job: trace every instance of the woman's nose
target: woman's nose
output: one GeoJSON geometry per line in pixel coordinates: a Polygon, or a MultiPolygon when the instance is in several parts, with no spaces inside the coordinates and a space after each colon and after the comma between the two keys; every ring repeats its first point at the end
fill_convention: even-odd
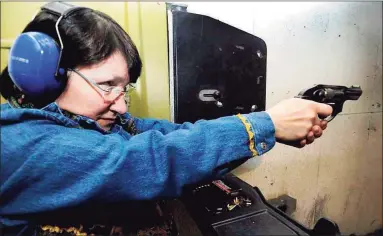
{"type": "Polygon", "coordinates": [[[127,112],[127,104],[125,100],[125,94],[122,94],[119,96],[113,101],[111,106],[110,109],[115,112],[121,114],[123,114],[127,112]]]}

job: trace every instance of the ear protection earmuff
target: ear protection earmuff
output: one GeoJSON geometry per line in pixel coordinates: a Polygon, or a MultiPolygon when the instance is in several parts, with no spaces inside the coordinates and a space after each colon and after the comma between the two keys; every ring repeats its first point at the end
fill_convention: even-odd
{"type": "Polygon", "coordinates": [[[15,85],[25,94],[32,97],[42,97],[46,95],[52,96],[58,96],[61,92],[66,83],[65,68],[60,67],[61,56],[64,47],[58,27],[61,20],[76,11],[84,8],[61,2],[50,2],[41,7],[41,11],[45,11],[50,13],[59,17],[55,26],[60,43],[59,46],[52,37],[40,32],[29,32],[23,33],[16,38],[10,50],[8,61],[8,71],[11,78],[15,85]]]}

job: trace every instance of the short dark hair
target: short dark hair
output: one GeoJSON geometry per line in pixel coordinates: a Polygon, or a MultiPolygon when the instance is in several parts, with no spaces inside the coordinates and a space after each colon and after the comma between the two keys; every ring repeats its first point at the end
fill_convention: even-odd
{"type": "MultiPolygon", "coordinates": [[[[125,57],[128,67],[128,71],[131,83],[135,83],[141,74],[142,64],[137,48],[130,37],[116,21],[106,14],[99,11],[88,8],[84,8],[74,12],[59,22],[59,30],[64,46],[60,67],[63,68],[73,68],[77,66],[84,66],[97,64],[112,55],[114,52],[119,51],[125,57]]],[[[60,46],[55,27],[58,17],[41,10],[30,23],[26,27],[22,33],[34,31],[45,33],[54,39],[60,46]]],[[[16,89],[9,75],[7,66],[3,71],[0,77],[0,91],[3,97],[7,99],[16,89]]],[[[35,103],[41,103],[40,106],[53,101],[35,101],[35,103]]]]}

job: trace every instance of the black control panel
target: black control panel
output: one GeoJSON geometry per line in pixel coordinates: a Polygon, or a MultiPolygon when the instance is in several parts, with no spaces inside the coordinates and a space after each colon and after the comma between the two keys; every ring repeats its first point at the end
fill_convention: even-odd
{"type": "Polygon", "coordinates": [[[187,186],[181,199],[190,215],[198,226],[203,235],[217,235],[221,236],[236,235],[325,235],[339,235],[339,228],[335,223],[323,218],[318,221],[316,226],[312,230],[305,227],[291,218],[287,215],[267,202],[258,188],[253,187],[231,174],[228,174],[221,178],[191,186],[187,186]]]}

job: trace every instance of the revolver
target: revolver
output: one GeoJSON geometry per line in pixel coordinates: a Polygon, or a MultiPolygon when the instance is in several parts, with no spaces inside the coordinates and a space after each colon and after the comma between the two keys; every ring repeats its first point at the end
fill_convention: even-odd
{"type": "Polygon", "coordinates": [[[328,121],[328,122],[335,118],[336,115],[342,112],[344,102],[348,100],[358,100],[362,93],[360,86],[354,86],[348,87],[344,86],[328,85],[319,84],[307,89],[302,91],[295,97],[310,100],[317,102],[324,103],[332,106],[333,110],[332,114],[328,117],[324,119],[328,121]]]}

